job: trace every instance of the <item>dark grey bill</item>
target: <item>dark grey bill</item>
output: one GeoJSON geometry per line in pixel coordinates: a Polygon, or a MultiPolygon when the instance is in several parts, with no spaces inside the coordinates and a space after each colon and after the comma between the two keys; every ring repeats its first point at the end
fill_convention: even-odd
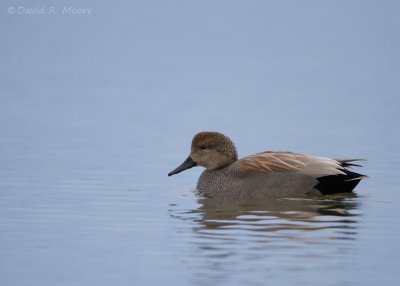
{"type": "Polygon", "coordinates": [[[197,163],[193,161],[189,156],[181,165],[174,170],[169,173],[168,172],[168,176],[172,176],[173,175],[181,172],[187,169],[189,169],[197,165],[197,163]]]}

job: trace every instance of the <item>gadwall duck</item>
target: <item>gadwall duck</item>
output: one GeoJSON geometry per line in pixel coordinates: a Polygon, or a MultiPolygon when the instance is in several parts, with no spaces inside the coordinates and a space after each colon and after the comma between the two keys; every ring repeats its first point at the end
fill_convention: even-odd
{"type": "Polygon", "coordinates": [[[350,171],[348,167],[359,166],[353,163],[356,159],[334,159],[305,155],[289,152],[276,152],[268,151],[255,154],[238,160],[236,148],[233,142],[226,136],[217,132],[200,132],[194,136],[189,157],[178,167],[167,175],[170,176],[196,166],[202,166],[206,168],[201,175],[196,186],[200,193],[208,197],[241,198],[296,197],[307,195],[320,195],[351,192],[362,179],[367,176],[350,171]]]}

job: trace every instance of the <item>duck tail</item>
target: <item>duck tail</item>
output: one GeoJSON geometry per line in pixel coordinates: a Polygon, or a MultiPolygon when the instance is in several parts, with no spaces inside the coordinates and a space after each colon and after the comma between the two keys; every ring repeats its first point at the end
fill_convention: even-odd
{"type": "Polygon", "coordinates": [[[358,164],[354,164],[353,162],[358,161],[365,161],[365,159],[334,159],[341,164],[341,166],[345,168],[350,167],[362,167],[362,166],[358,164]]]}
{"type": "Polygon", "coordinates": [[[344,169],[340,170],[345,174],[324,176],[317,178],[318,184],[314,187],[317,189],[324,195],[328,194],[345,193],[350,193],[358,184],[361,180],[368,177],[368,176],[359,173],[353,172],[348,169],[355,166],[357,167],[361,167],[360,165],[352,163],[355,161],[361,161],[364,159],[339,159],[338,161],[344,169]]]}

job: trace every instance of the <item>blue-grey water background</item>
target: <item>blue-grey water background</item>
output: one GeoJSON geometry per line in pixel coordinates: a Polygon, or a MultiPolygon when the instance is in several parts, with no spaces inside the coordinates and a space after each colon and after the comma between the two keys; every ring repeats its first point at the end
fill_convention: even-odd
{"type": "Polygon", "coordinates": [[[0,285],[267,285],[396,285],[400,282],[399,118],[400,106],[400,3],[395,1],[119,1],[1,1],[0,10],[0,285]],[[192,136],[201,130],[215,130],[229,135],[237,145],[240,157],[265,150],[289,150],[322,156],[366,158],[362,172],[371,176],[357,187],[356,196],[307,200],[287,200],[248,202],[219,202],[199,198],[194,191],[201,168],[192,169],[168,179],[167,174],[187,157],[192,136]],[[91,14],[77,15],[77,8],[90,8],[91,14]],[[44,13],[28,14],[28,8],[43,9],[44,13]],[[58,14],[50,14],[49,8],[54,6],[58,14]]]}

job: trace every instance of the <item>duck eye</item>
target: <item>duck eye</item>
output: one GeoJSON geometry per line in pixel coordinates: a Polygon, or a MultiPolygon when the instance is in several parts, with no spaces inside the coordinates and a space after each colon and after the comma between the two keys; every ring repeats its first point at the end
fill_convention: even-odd
{"type": "Polygon", "coordinates": [[[204,145],[202,145],[201,144],[200,149],[204,150],[208,148],[204,145]]]}

